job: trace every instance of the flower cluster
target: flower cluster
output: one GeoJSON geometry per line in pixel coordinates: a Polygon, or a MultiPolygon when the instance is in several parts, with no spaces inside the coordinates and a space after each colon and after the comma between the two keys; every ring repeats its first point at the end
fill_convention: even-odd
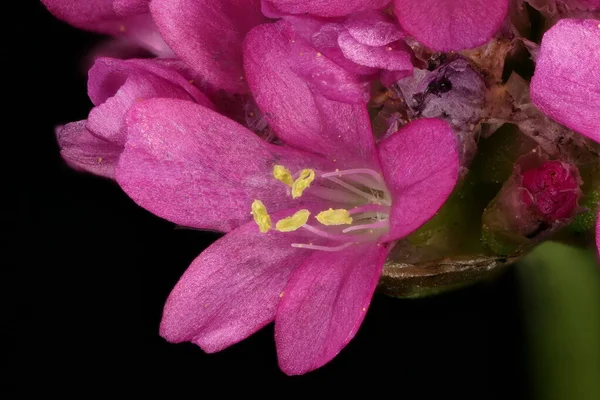
{"type": "MultiPolygon", "coordinates": [[[[156,215],[184,227],[219,231],[225,234],[194,260],[166,301],[159,333],[170,342],[192,341],[208,352],[217,352],[245,338],[274,320],[279,367],[287,374],[302,374],[325,365],[353,338],[364,317],[391,249],[436,215],[470,167],[481,134],[508,122],[524,126],[533,120],[500,81],[505,60],[486,62],[488,55],[511,52],[490,50],[519,40],[514,7],[524,3],[505,0],[328,0],[93,0],[87,1],[41,0],[53,15],[77,27],[112,36],[114,41],[146,50],[150,58],[105,57],[100,50],[89,72],[88,93],[94,105],[86,120],[72,122],[56,129],[62,156],[71,167],[115,180],[136,203],[156,215]],[[511,112],[498,111],[498,98],[511,98],[511,112]]],[[[562,18],[543,36],[528,99],[554,122],[596,141],[600,141],[600,20],[562,18]]],[[[583,195],[579,160],[574,151],[543,154],[539,148],[537,163],[527,164],[522,156],[487,213],[500,230],[530,239],[567,225],[583,208],[578,204],[583,195]]],[[[589,0],[584,11],[591,14],[600,6],[589,0]]]]}

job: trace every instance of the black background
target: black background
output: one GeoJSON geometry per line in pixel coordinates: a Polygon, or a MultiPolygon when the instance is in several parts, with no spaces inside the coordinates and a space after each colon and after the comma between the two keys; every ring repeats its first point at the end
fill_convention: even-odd
{"type": "Polygon", "coordinates": [[[86,118],[91,105],[86,94],[86,79],[82,59],[100,37],[77,30],[53,18],[40,3],[30,0],[19,2],[17,13],[6,14],[3,55],[4,101],[10,103],[4,110],[4,186],[4,198],[19,204],[4,207],[7,254],[16,254],[3,268],[2,288],[3,302],[2,331],[9,335],[1,344],[8,373],[1,374],[2,387],[21,390],[57,388],[63,390],[116,389],[122,385],[142,391],[169,388],[189,390],[196,396],[205,396],[215,388],[221,394],[242,390],[248,395],[256,389],[265,395],[288,396],[294,388],[344,390],[358,390],[370,393],[388,391],[396,398],[526,398],[529,391],[527,348],[515,277],[512,269],[496,281],[424,300],[399,300],[376,294],[367,316],[355,339],[328,365],[304,376],[288,378],[277,367],[272,325],[221,353],[208,355],[192,344],[169,344],[157,335],[164,300],[189,263],[219,235],[179,229],[136,206],[114,182],[70,170],[61,160],[53,132],[55,125],[86,118]]]}

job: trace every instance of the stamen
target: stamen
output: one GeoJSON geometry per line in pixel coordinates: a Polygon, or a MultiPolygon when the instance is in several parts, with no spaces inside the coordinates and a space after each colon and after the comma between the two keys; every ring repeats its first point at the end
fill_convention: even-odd
{"type": "Polygon", "coordinates": [[[366,174],[371,176],[380,184],[385,188],[385,182],[379,173],[376,172],[371,169],[365,168],[355,169],[344,170],[327,173],[322,174],[322,177],[328,178],[338,176],[338,177],[347,175],[360,174],[366,174]]]}
{"type": "Polygon", "coordinates": [[[328,239],[345,242],[350,241],[356,242],[356,236],[336,234],[332,234],[320,229],[310,225],[306,224],[301,227],[317,235],[328,239]]]}
{"type": "Polygon", "coordinates": [[[334,225],[339,225],[352,224],[353,219],[350,217],[350,213],[345,209],[335,209],[330,208],[329,210],[323,211],[318,214],[316,218],[321,224],[329,226],[334,225]]]}
{"type": "Polygon", "coordinates": [[[292,187],[294,181],[291,173],[288,169],[281,165],[274,165],[273,170],[273,175],[275,179],[287,185],[288,186],[292,187]]]}
{"type": "Polygon", "coordinates": [[[353,208],[349,210],[350,215],[354,215],[360,213],[375,212],[388,213],[389,211],[389,207],[381,205],[373,204],[369,204],[362,206],[353,208]]]}
{"type": "Polygon", "coordinates": [[[271,229],[272,225],[271,219],[264,204],[259,200],[254,200],[251,206],[251,213],[253,216],[255,221],[258,226],[261,233],[266,233],[271,229]]]}
{"type": "Polygon", "coordinates": [[[346,233],[358,230],[365,230],[384,228],[388,226],[389,222],[386,220],[382,220],[384,221],[379,221],[371,224],[357,225],[346,228],[341,232],[346,233]]]}
{"type": "Polygon", "coordinates": [[[303,169],[300,173],[299,177],[293,182],[292,187],[292,197],[295,199],[302,196],[303,191],[307,189],[315,178],[315,174],[314,170],[310,169],[303,169]]]}
{"type": "Polygon", "coordinates": [[[304,244],[292,243],[291,246],[297,248],[307,249],[312,250],[317,250],[333,252],[342,250],[356,243],[354,242],[350,242],[352,243],[346,243],[339,246],[334,247],[322,246],[308,244],[304,244]]]}
{"type": "Polygon", "coordinates": [[[276,230],[282,232],[287,232],[294,231],[303,226],[307,221],[311,213],[307,210],[303,209],[298,211],[293,215],[289,217],[284,218],[280,220],[276,223],[276,230]]]}
{"type": "Polygon", "coordinates": [[[345,182],[337,178],[332,177],[326,178],[335,183],[356,194],[366,199],[371,202],[378,203],[388,204],[389,205],[387,200],[378,198],[364,192],[345,182]]]}

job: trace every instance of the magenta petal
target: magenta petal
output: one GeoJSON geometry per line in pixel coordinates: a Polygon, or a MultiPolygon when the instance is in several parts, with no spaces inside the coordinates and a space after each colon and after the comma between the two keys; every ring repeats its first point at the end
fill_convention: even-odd
{"type": "Polygon", "coordinates": [[[388,250],[387,246],[371,244],[359,245],[337,252],[327,252],[315,251],[293,274],[285,288],[285,292],[277,310],[275,325],[275,337],[280,368],[288,375],[302,374],[323,366],[337,355],[340,351],[354,336],[363,320],[379,278],[388,250]]]}
{"type": "Polygon", "coordinates": [[[404,71],[408,74],[412,73],[413,68],[412,61],[412,55],[410,49],[404,42],[400,41],[381,46],[375,47],[363,44],[359,42],[348,32],[343,32],[339,35],[338,42],[339,46],[345,57],[354,62],[361,65],[393,71],[404,71]]]}
{"type": "Polygon", "coordinates": [[[291,70],[299,76],[305,79],[312,91],[333,100],[349,103],[364,104],[369,100],[369,83],[358,76],[349,72],[320,52],[299,38],[292,47],[290,63],[291,70]]]}
{"type": "Polygon", "coordinates": [[[123,148],[115,144],[102,139],[95,136],[86,129],[86,120],[72,122],[57,130],[57,139],[62,157],[73,169],[85,171],[101,176],[114,179],[116,163],[123,148]]]}
{"type": "Polygon", "coordinates": [[[151,0],[113,0],[113,7],[116,15],[121,16],[127,16],[145,13],[148,13],[148,6],[151,0]]]}
{"type": "Polygon", "coordinates": [[[280,296],[293,270],[301,264],[311,252],[292,247],[291,244],[297,236],[293,233],[287,234],[272,231],[266,234],[260,233],[255,223],[250,222],[232,231],[214,243],[194,260],[172,291],[166,303],[160,328],[160,335],[171,342],[193,341],[208,353],[219,351],[247,337],[273,320],[280,296]]]}
{"type": "Polygon", "coordinates": [[[432,49],[442,51],[458,50],[476,47],[485,43],[493,37],[500,27],[508,11],[508,0],[405,0],[394,0],[395,13],[402,28],[419,41],[432,49]]]}
{"type": "Polygon", "coordinates": [[[274,24],[265,24],[255,28],[248,35],[244,44],[244,63],[249,85],[257,103],[271,126],[279,137],[288,144],[297,148],[328,156],[329,158],[352,165],[364,165],[378,166],[369,117],[365,105],[353,105],[329,100],[312,93],[306,82],[291,70],[289,53],[291,40],[283,23],[279,22],[274,24]]]}
{"type": "Polygon", "coordinates": [[[534,76],[531,82],[531,97],[535,105],[543,112],[562,124],[600,143],[600,20],[585,20],[563,19],[552,28],[546,32],[543,38],[534,76]]]}
{"type": "Polygon", "coordinates": [[[260,9],[260,0],[232,0],[226,1],[204,0],[153,0],[149,8],[165,40],[179,57],[188,63],[191,67],[204,76],[211,85],[232,92],[243,92],[247,91],[243,75],[242,56],[242,41],[248,31],[265,20],[260,9]]]}
{"type": "Polygon", "coordinates": [[[114,96],[130,75],[134,75],[151,74],[169,82],[174,86],[180,87],[187,92],[189,99],[207,107],[212,108],[213,106],[209,99],[195,86],[179,73],[176,65],[172,65],[169,60],[141,59],[124,60],[105,58],[99,58],[89,72],[88,89],[88,95],[96,107],[114,96]]]}
{"type": "Polygon", "coordinates": [[[127,143],[118,164],[116,174],[118,182],[124,190],[136,203],[163,218],[184,226],[223,231],[228,231],[250,220],[251,203],[256,199],[262,200],[270,212],[323,201],[309,195],[293,200],[287,193],[288,187],[273,178],[273,166],[280,163],[295,172],[307,167],[325,170],[332,169],[332,164],[314,156],[291,149],[266,143],[249,130],[227,118],[209,109],[188,101],[169,99],[151,99],[137,104],[128,115],[127,143]]]}
{"type": "Polygon", "coordinates": [[[128,110],[136,103],[142,100],[156,97],[177,98],[191,100],[208,107],[213,108],[212,104],[206,96],[174,69],[155,60],[123,60],[103,58],[97,60],[89,72],[88,89],[89,95],[96,107],[91,110],[88,119],[87,127],[96,135],[117,144],[124,145],[126,138],[126,132],[124,118],[128,110]]]}
{"type": "Polygon", "coordinates": [[[318,16],[329,17],[345,16],[357,12],[361,12],[369,10],[382,9],[391,1],[389,0],[299,0],[269,0],[273,7],[281,12],[293,14],[303,14],[307,13],[318,16]]]}
{"type": "Polygon", "coordinates": [[[394,22],[386,15],[380,12],[372,11],[373,12],[358,13],[351,16],[343,25],[354,39],[363,44],[371,46],[383,46],[389,43],[402,39],[405,35],[394,22]]]}
{"type": "Polygon", "coordinates": [[[84,1],[62,0],[40,0],[52,14],[59,19],[79,28],[83,29],[96,30],[108,21],[114,20],[116,17],[113,7],[113,0],[88,0],[84,1]]]}
{"type": "Polygon", "coordinates": [[[378,147],[384,177],[393,199],[390,217],[390,231],[382,240],[386,241],[399,239],[411,233],[432,217],[443,204],[452,191],[457,181],[460,169],[456,137],[448,123],[437,119],[420,119],[407,124],[394,134],[381,142],[378,147]]]}

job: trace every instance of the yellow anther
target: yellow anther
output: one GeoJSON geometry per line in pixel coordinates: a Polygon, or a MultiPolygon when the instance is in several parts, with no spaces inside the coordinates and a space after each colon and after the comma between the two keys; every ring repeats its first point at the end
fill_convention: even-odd
{"type": "Polygon", "coordinates": [[[264,204],[259,200],[254,200],[251,207],[252,211],[251,212],[257,225],[258,225],[260,232],[265,233],[271,229],[272,225],[271,219],[264,204]]]}
{"type": "Polygon", "coordinates": [[[274,165],[273,170],[273,176],[279,181],[291,187],[293,183],[293,178],[291,173],[288,169],[283,166],[279,165],[274,165]]]}
{"type": "Polygon", "coordinates": [[[329,210],[323,211],[318,214],[316,218],[321,224],[330,226],[333,225],[339,225],[352,224],[353,220],[348,210],[344,209],[334,209],[336,210],[330,208],[329,210]]]}
{"type": "Polygon", "coordinates": [[[280,220],[276,223],[276,230],[282,232],[288,232],[296,230],[306,223],[311,213],[307,210],[303,209],[298,211],[293,215],[289,217],[284,218],[280,220]]]}
{"type": "Polygon", "coordinates": [[[299,177],[293,182],[292,187],[292,196],[294,199],[302,196],[303,191],[307,189],[315,178],[315,174],[314,170],[310,169],[303,169],[300,173],[299,177]]]}

